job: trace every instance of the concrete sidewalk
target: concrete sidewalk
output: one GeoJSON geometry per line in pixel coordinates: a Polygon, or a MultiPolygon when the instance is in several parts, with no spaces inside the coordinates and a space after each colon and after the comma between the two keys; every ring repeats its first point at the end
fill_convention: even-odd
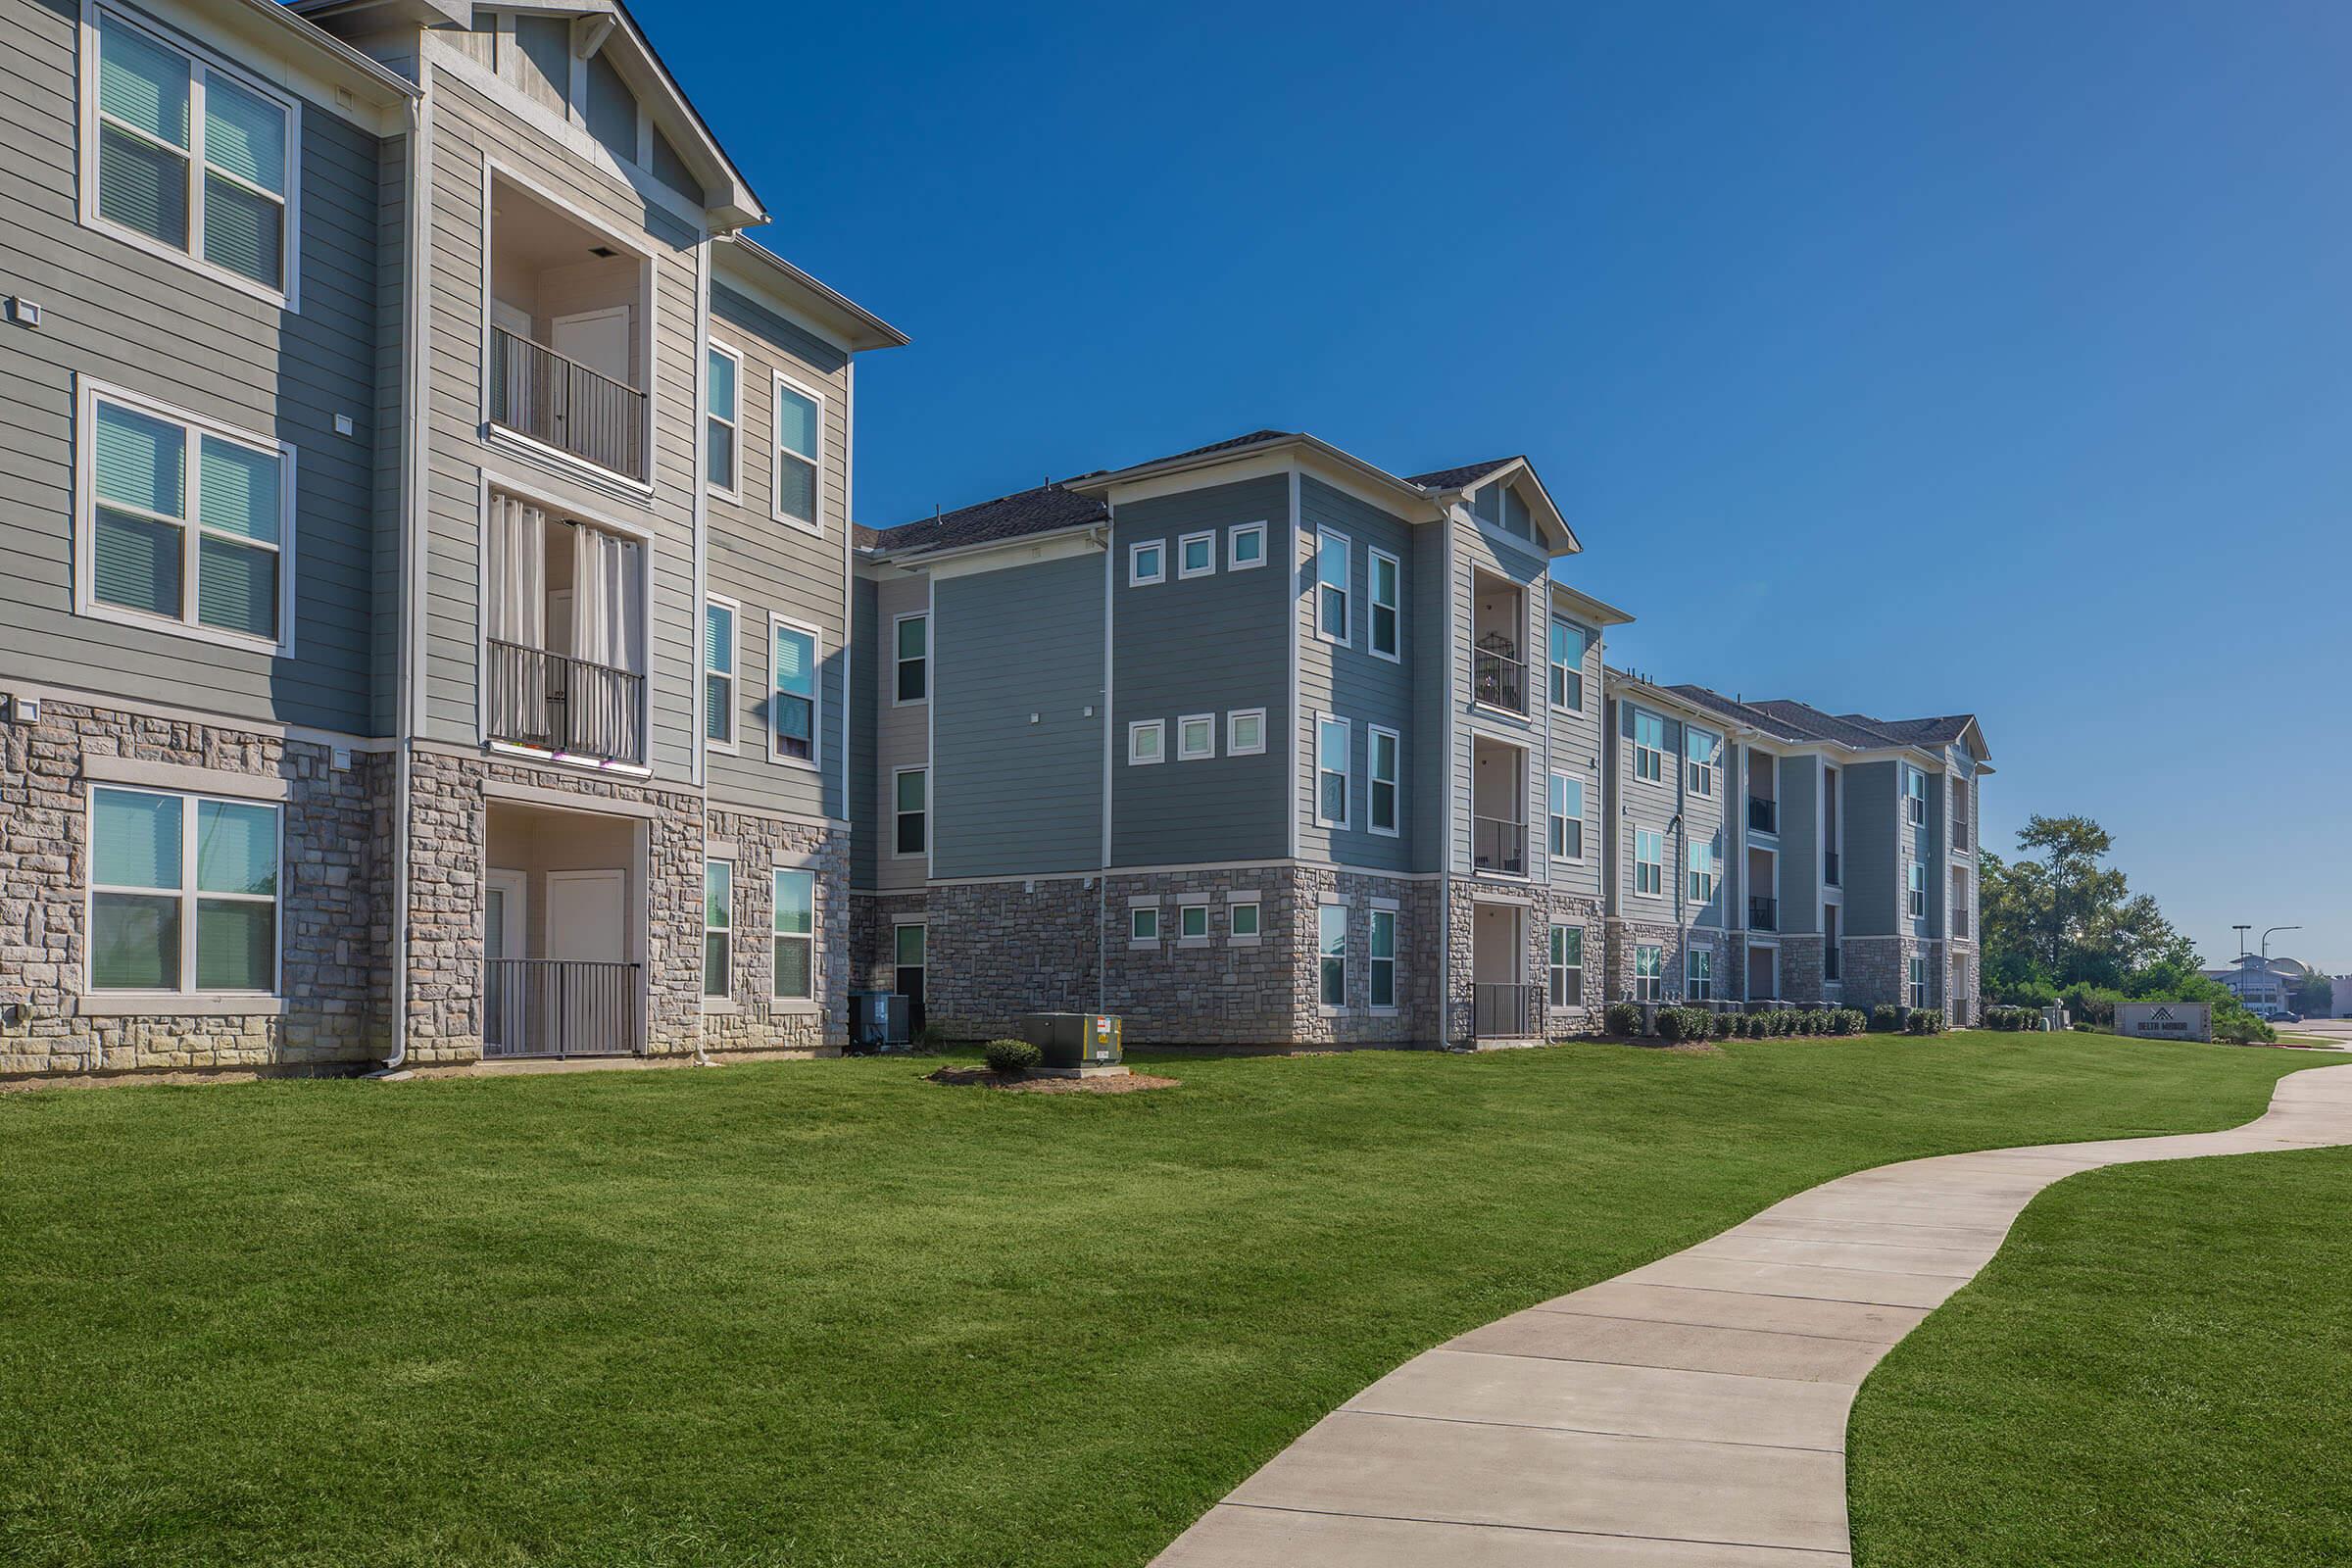
{"type": "Polygon", "coordinates": [[[1223,1500],[1155,1560],[1156,1568],[1844,1568],[1849,1562],[1843,1435],[1855,1390],[1886,1350],[1992,1257],[2017,1214],[2043,1188],[2069,1174],[2111,1164],[2352,1143],[2352,1066],[2308,1069],[2280,1080],[2266,1115],[2230,1132],[2039,1147],[1916,1160],[1845,1176],[1791,1198],[1686,1251],[1473,1331],[1405,1364],[1318,1424],[1223,1500]]]}

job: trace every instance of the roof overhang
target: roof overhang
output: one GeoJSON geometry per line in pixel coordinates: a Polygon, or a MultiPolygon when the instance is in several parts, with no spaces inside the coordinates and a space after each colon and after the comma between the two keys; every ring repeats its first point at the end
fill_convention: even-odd
{"type": "Polygon", "coordinates": [[[1434,492],[1443,502],[1467,504],[1469,493],[1494,483],[1505,483],[1521,491],[1538,525],[1546,535],[1551,555],[1582,553],[1582,545],[1529,461],[1523,457],[1510,460],[1482,475],[1446,490],[1434,492]]]}
{"type": "Polygon", "coordinates": [[[719,266],[756,292],[768,295],[852,353],[904,346],[910,341],[906,334],[745,234],[726,235],[715,248],[719,266]]]}
{"type": "Polygon", "coordinates": [[[258,52],[281,50],[290,39],[301,52],[306,66],[335,88],[344,90],[379,109],[401,106],[422,95],[418,86],[385,67],[290,7],[275,0],[214,0],[200,8],[233,34],[251,41],[258,52]]]}
{"type": "Polygon", "coordinates": [[[1436,521],[1444,514],[1442,505],[1427,491],[1310,434],[1274,435],[1264,440],[1195,454],[1167,458],[1066,481],[1063,487],[1075,493],[1110,499],[1117,493],[1244,464],[1263,465],[1269,459],[1283,460],[1370,497],[1413,522],[1436,521]]]}
{"type": "Polygon", "coordinates": [[[1584,593],[1554,579],[1550,583],[1553,604],[1584,619],[1605,627],[1632,623],[1636,618],[1633,614],[1584,593]]]}
{"type": "Polygon", "coordinates": [[[971,561],[994,555],[1042,554],[1046,547],[1085,542],[1090,535],[1105,535],[1109,526],[1107,519],[1096,519],[1087,522],[1035,532],[930,550],[916,549],[898,554],[878,547],[863,553],[864,559],[877,564],[886,564],[906,570],[933,567],[943,563],[971,561]]]}

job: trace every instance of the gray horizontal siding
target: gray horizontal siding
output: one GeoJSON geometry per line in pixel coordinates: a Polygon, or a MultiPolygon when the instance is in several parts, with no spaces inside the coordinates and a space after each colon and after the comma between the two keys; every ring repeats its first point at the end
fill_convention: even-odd
{"type": "Polygon", "coordinates": [[[1289,514],[1288,476],[1276,475],[1120,505],[1115,509],[1113,564],[1113,864],[1182,864],[1278,858],[1288,852],[1282,737],[1290,720],[1289,662],[1284,576],[1278,565],[1289,514]],[[1266,709],[1265,748],[1261,755],[1227,757],[1225,714],[1253,707],[1266,709]],[[1169,553],[1166,581],[1143,588],[1126,585],[1128,546],[1149,539],[1165,539],[1169,553]],[[1238,572],[1227,570],[1230,526],[1260,521],[1267,523],[1267,564],[1238,572]],[[1177,541],[1184,533],[1215,530],[1216,572],[1180,581],[1176,573],[1177,541]],[[1177,761],[1177,718],[1201,712],[1215,715],[1215,758],[1177,761]],[[1167,761],[1130,767],[1125,759],[1129,724],[1163,719],[1167,761]]]}
{"type": "Polygon", "coordinates": [[[851,685],[852,699],[848,783],[850,793],[851,848],[851,886],[859,890],[875,887],[877,831],[877,636],[876,582],[860,576],[852,583],[851,685]]]}
{"type": "Polygon", "coordinates": [[[1841,771],[1841,806],[1846,815],[1841,870],[1846,936],[1894,935],[1902,892],[1898,851],[1901,808],[1897,794],[1900,770],[1890,761],[1856,763],[1841,771]]]}
{"type": "MultiPolygon", "coordinates": [[[[1580,861],[1550,861],[1545,872],[1553,889],[1597,897],[1602,889],[1606,817],[1603,787],[1606,753],[1603,737],[1603,643],[1599,630],[1562,615],[1585,634],[1582,704],[1577,708],[1546,709],[1546,772],[1559,772],[1583,784],[1585,855],[1580,861]]],[[[1548,699],[1548,644],[1544,650],[1545,666],[1535,688],[1539,700],[1548,699]]],[[[1544,781],[1543,809],[1548,816],[1548,780],[1544,781]]],[[[1547,844],[1549,822],[1544,821],[1547,844]]]]}
{"type": "MultiPolygon", "coordinates": [[[[921,889],[929,876],[927,857],[902,857],[895,855],[895,774],[902,769],[927,765],[932,700],[902,704],[896,701],[895,626],[899,616],[928,612],[931,583],[927,575],[900,575],[884,578],[877,586],[872,643],[873,683],[861,688],[860,706],[874,722],[876,764],[869,784],[857,803],[871,830],[859,833],[875,854],[874,880],[860,885],[895,891],[921,889]]],[[[934,649],[931,673],[935,682],[940,663],[934,649]]]]}
{"type": "Polygon", "coordinates": [[[1100,868],[1102,775],[1102,555],[1090,554],[940,580],[934,584],[933,875],[942,878],[1033,874],[1100,868]]]}
{"type": "Polygon", "coordinates": [[[30,0],[0,0],[0,128],[14,155],[0,169],[0,268],[10,291],[44,307],[40,330],[8,329],[9,366],[0,379],[0,669],[13,677],[248,718],[366,734],[377,727],[370,695],[378,673],[372,624],[379,443],[396,438],[397,425],[380,419],[379,230],[389,194],[378,186],[388,149],[321,104],[305,103],[298,172],[303,207],[298,264],[302,311],[294,315],[77,221],[76,23],[74,13],[30,0]],[[287,610],[298,651],[290,661],[73,613],[74,382],[81,375],[296,447],[296,580],[287,610]],[[353,417],[355,437],[334,434],[335,415],[353,417]]]}
{"type": "Polygon", "coordinates": [[[1311,477],[1300,479],[1299,558],[1294,582],[1299,618],[1298,723],[1299,852],[1301,857],[1387,870],[1410,870],[1415,864],[1415,842],[1409,832],[1391,837],[1369,832],[1369,727],[1376,724],[1399,732],[1401,752],[1400,826],[1423,808],[1413,786],[1415,760],[1421,750],[1413,691],[1414,671],[1425,664],[1434,671],[1443,667],[1444,644],[1424,648],[1413,623],[1423,594],[1414,569],[1420,558],[1411,524],[1311,477]],[[1318,765],[1315,732],[1318,712],[1350,720],[1349,826],[1335,831],[1315,821],[1318,765]],[[1329,527],[1349,537],[1350,636],[1346,647],[1325,639],[1316,630],[1318,585],[1316,555],[1319,531],[1329,527]],[[1376,548],[1398,559],[1401,583],[1402,662],[1393,662],[1370,653],[1371,551],[1376,548]]]}

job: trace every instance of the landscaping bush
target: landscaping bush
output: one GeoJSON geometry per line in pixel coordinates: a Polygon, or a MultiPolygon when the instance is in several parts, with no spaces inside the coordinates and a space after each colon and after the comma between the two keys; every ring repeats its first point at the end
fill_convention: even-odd
{"type": "Polygon", "coordinates": [[[1878,1004],[1870,1009],[1868,1027],[1873,1032],[1900,1032],[1904,1029],[1906,1008],[1892,1004],[1878,1004]]]}
{"type": "Polygon", "coordinates": [[[2101,1026],[2111,1026],[2114,1022],[2116,1004],[2128,999],[2119,991],[2082,982],[2066,987],[2059,998],[2074,1018],[2101,1026]]]}
{"type": "Polygon", "coordinates": [[[1669,1043],[1678,1043],[1688,1038],[1687,1009],[1677,1006],[1667,1006],[1659,1009],[1655,1017],[1656,1031],[1659,1038],[1669,1043]]]}
{"type": "Polygon", "coordinates": [[[1000,1039],[986,1043],[983,1058],[991,1069],[1004,1076],[1019,1076],[1038,1066],[1043,1058],[1039,1047],[1027,1042],[1009,1039],[1000,1039]]]}
{"type": "Polygon", "coordinates": [[[2277,1032],[2270,1024],[2256,1017],[2240,1004],[2227,1013],[2217,1005],[2213,1018],[2213,1036],[2216,1041],[2242,1045],[2277,1042],[2277,1032]]]}
{"type": "Polygon", "coordinates": [[[1869,1026],[1869,1016],[1858,1008],[1839,1008],[1834,1015],[1836,1025],[1835,1032],[1841,1035],[1858,1035],[1866,1032],[1869,1026]]]}
{"type": "Polygon", "coordinates": [[[1905,1022],[1905,1033],[1915,1036],[1930,1036],[1942,1034],[1946,1027],[1945,1020],[1939,1011],[1931,1008],[1911,1009],[1905,1022]]]}
{"type": "Polygon", "coordinates": [[[2078,1032],[2096,1032],[2096,1025],[2085,1019],[2076,1019],[2071,1025],[2072,1030],[2078,1032]]]}
{"type": "Polygon", "coordinates": [[[1782,1037],[1789,1037],[1798,1033],[1801,1015],[1795,1009],[1782,1008],[1774,1011],[1775,1033],[1782,1037]]]}
{"type": "Polygon", "coordinates": [[[1733,1038],[1739,1031],[1740,1015],[1730,1011],[1715,1011],[1711,1018],[1711,1031],[1715,1039],[1733,1038]]]}
{"type": "Polygon", "coordinates": [[[1604,1030],[1609,1035],[1626,1038],[1640,1037],[1642,1033],[1641,1006],[1631,1002],[1616,1002],[1608,1004],[1604,1012],[1604,1030]]]}

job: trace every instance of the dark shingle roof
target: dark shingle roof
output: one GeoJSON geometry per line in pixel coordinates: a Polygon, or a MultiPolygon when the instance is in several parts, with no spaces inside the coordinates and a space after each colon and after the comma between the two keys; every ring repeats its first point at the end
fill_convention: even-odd
{"type": "MultiPolygon", "coordinates": [[[[1931,749],[1958,743],[1973,718],[1968,714],[1916,719],[1882,720],[1858,713],[1835,715],[1793,700],[1765,700],[1750,704],[1692,683],[1663,688],[1693,705],[1789,741],[1824,742],[1859,750],[1876,750],[1892,746],[1931,749]]],[[[1628,679],[1620,671],[1610,670],[1611,677],[1628,679]]]]}
{"type": "Polygon", "coordinates": [[[1933,747],[1957,744],[1972,721],[1972,715],[1949,715],[1928,718],[1893,720],[1878,720],[1854,713],[1843,718],[1878,728],[1907,745],[1933,747]]]}
{"type": "Polygon", "coordinates": [[[1514,455],[1478,464],[1442,469],[1426,473],[1408,476],[1408,482],[1433,490],[1452,490],[1519,459],[1514,455]]]}
{"type": "Polygon", "coordinates": [[[917,552],[975,545],[1102,521],[1109,515],[1102,501],[1074,494],[1055,481],[1032,489],[870,533],[869,547],[894,552],[917,552]]]}

